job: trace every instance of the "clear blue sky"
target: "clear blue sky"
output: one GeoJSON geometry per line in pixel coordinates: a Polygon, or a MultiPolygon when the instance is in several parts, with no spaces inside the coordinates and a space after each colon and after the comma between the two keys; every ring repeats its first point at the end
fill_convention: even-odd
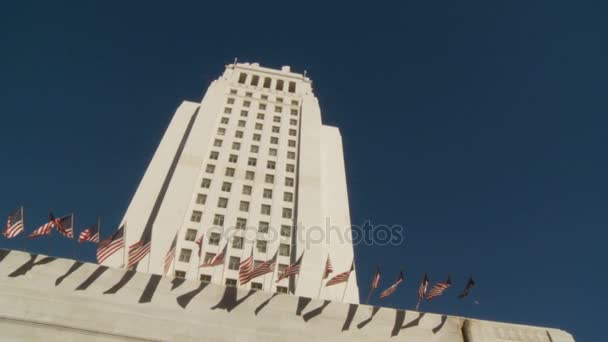
{"type": "MultiPolygon", "coordinates": [[[[405,225],[407,234],[404,246],[384,247],[360,246],[356,248],[359,283],[364,293],[376,263],[381,262],[385,276],[382,287],[393,281],[401,267],[405,269],[406,283],[385,305],[413,309],[417,284],[425,270],[435,282],[451,272],[457,285],[449,294],[422,308],[428,311],[564,328],[581,341],[603,341],[601,318],[608,302],[605,294],[608,227],[608,128],[607,6],[604,1],[550,1],[476,1],[312,2],[235,1],[174,3],[89,1],[57,3],[20,1],[0,2],[0,113],[2,120],[0,139],[0,214],[4,216],[19,205],[25,205],[28,232],[44,221],[50,208],[59,214],[75,211],[79,228],[102,217],[106,235],[119,221],[174,110],[182,100],[199,100],[210,82],[235,58],[274,67],[289,65],[297,71],[308,70],[326,123],[340,127],[344,141],[352,221],[405,225]],[[461,303],[454,298],[470,274],[479,282],[470,299],[461,303]]],[[[0,247],[23,248],[38,252],[92,259],[93,245],[78,247],[57,235],[49,240],[0,240],[0,247]]]]}

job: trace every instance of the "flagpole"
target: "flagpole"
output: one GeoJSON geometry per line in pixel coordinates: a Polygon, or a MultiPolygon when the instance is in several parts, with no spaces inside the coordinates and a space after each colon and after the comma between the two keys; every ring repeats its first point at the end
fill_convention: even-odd
{"type": "Polygon", "coordinates": [[[350,272],[347,280],[345,284],[345,286],[342,297],[342,302],[344,302],[345,295],[347,290],[350,279],[350,277],[352,272],[351,270],[351,274],[350,272]]]}
{"type": "MultiPolygon", "coordinates": [[[[72,240],[75,240],[76,232],[76,227],[75,216],[72,212],[72,232],[73,230],[72,236],[73,234],[72,240]]],[[[78,260],[77,257],[77,246],[78,245],[74,244],[73,251],[73,258],[74,260],[78,260]]]]}
{"type": "Polygon", "coordinates": [[[320,283],[319,289],[317,297],[319,299],[321,299],[321,292],[323,287],[323,283],[324,277],[326,271],[327,265],[327,258],[329,258],[329,255],[326,259],[326,262],[323,266],[320,283]]]}
{"type": "MultiPolygon", "coordinates": [[[[298,276],[295,287],[293,291],[294,295],[296,293],[296,289],[299,287],[300,275],[301,269],[302,271],[303,262],[304,258],[303,260],[304,251],[303,250],[300,262],[300,269],[297,274],[298,276]]],[[[297,260],[296,261],[297,263],[297,260]]]]}
{"type": "MultiPolygon", "coordinates": [[[[20,207],[21,212],[21,216],[23,228],[23,233],[26,234],[27,234],[25,228],[25,222],[24,207],[22,206],[20,207]]],[[[22,251],[26,252],[25,251],[26,245],[26,240],[24,240],[22,244],[22,251]]]]}
{"type": "Polygon", "coordinates": [[[123,242],[124,240],[123,249],[123,263],[122,267],[126,269],[127,263],[126,264],[127,256],[127,226],[126,222],[125,222],[123,230],[123,237],[124,235],[123,242]]]}

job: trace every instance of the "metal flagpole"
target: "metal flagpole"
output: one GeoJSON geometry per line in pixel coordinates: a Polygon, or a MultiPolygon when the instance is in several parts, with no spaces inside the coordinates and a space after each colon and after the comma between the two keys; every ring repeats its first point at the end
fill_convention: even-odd
{"type": "Polygon", "coordinates": [[[123,230],[123,266],[121,267],[126,268],[127,264],[126,262],[127,260],[127,226],[126,222],[125,222],[123,230]]]}
{"type": "MultiPolygon", "coordinates": [[[[25,224],[24,207],[22,206],[20,207],[21,213],[21,217],[23,228],[23,233],[26,234],[27,234],[25,228],[25,224]]],[[[24,240],[22,244],[23,249],[21,250],[23,251],[27,251],[25,250],[26,246],[26,240],[24,240]]]]}
{"type": "Polygon", "coordinates": [[[321,292],[323,287],[323,283],[324,277],[327,267],[327,259],[328,257],[329,259],[329,254],[327,258],[326,258],[326,262],[323,266],[322,272],[319,289],[317,297],[319,300],[321,297],[321,292]]]}
{"type": "MultiPolygon", "coordinates": [[[[73,235],[72,239],[75,240],[76,238],[76,228],[75,216],[72,212],[72,231],[73,231],[72,235],[73,235]]],[[[78,260],[77,257],[77,247],[78,242],[76,240],[76,244],[73,243],[74,246],[73,251],[73,258],[74,260],[78,260]]]]}
{"type": "MultiPolygon", "coordinates": [[[[295,287],[293,292],[295,295],[296,290],[299,286],[300,276],[300,272],[302,271],[303,261],[304,250],[302,254],[302,259],[300,261],[300,268],[298,272],[298,276],[295,287]]],[[[297,260],[296,261],[297,263],[297,260]]]]}
{"type": "Polygon", "coordinates": [[[350,279],[351,274],[354,269],[353,269],[349,272],[348,276],[347,281],[346,281],[344,290],[342,298],[342,302],[344,302],[344,298],[347,290],[350,279]]]}

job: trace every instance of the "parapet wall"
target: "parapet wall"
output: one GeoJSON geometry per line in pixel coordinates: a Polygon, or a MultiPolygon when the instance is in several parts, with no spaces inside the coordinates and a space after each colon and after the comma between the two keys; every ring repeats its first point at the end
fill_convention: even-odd
{"type": "Polygon", "coordinates": [[[360,305],[314,300],[308,298],[227,287],[133,272],[69,260],[0,249],[0,340],[23,341],[240,341],[409,341],[502,342],[512,341],[535,342],[574,342],[571,335],[561,330],[483,321],[449,316],[360,305]]]}

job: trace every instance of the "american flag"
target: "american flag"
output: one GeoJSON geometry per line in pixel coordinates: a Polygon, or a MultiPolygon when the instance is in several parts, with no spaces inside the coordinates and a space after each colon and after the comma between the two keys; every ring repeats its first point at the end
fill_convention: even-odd
{"type": "Polygon", "coordinates": [[[418,311],[420,305],[426,294],[428,288],[429,282],[428,274],[425,272],[424,276],[420,284],[418,291],[418,301],[416,307],[416,311],[418,311]]]}
{"type": "Polygon", "coordinates": [[[18,210],[8,215],[7,223],[3,234],[6,238],[11,239],[17,236],[24,231],[24,222],[23,207],[20,207],[18,210]]]}
{"type": "Polygon", "coordinates": [[[379,286],[379,282],[381,277],[381,273],[379,265],[377,265],[376,272],[372,281],[371,288],[373,290],[377,289],[379,286]]]}
{"type": "Polygon", "coordinates": [[[452,284],[450,275],[448,275],[447,280],[444,282],[439,282],[434,285],[429,291],[426,298],[427,300],[428,301],[443,294],[452,284]]]}
{"type": "Polygon", "coordinates": [[[28,235],[28,238],[33,238],[50,234],[52,230],[52,228],[56,225],[57,221],[57,220],[51,212],[49,215],[49,221],[44,224],[38,228],[28,235]]]}
{"type": "Polygon", "coordinates": [[[228,246],[227,242],[223,249],[220,253],[215,255],[212,259],[207,262],[199,266],[201,267],[210,267],[220,265],[224,263],[225,256],[227,251],[227,244],[228,246]]]}
{"type": "Polygon", "coordinates": [[[276,264],[277,257],[278,251],[276,251],[274,256],[270,259],[264,262],[263,262],[252,270],[248,280],[246,281],[248,282],[253,279],[266,274],[271,273],[273,272],[276,264]]]}
{"type": "Polygon", "coordinates": [[[64,236],[71,239],[74,238],[74,214],[70,214],[60,218],[60,219],[56,220],[55,228],[64,236]]]}
{"type": "Polygon", "coordinates": [[[175,258],[176,253],[176,249],[177,233],[176,234],[168,252],[167,253],[164,262],[164,274],[167,274],[173,261],[175,258]]]}
{"type": "Polygon", "coordinates": [[[139,261],[140,261],[150,253],[151,245],[151,229],[145,229],[140,240],[129,246],[128,255],[127,269],[131,269],[132,267],[136,267],[139,261]]]}
{"type": "Polygon", "coordinates": [[[334,271],[332,263],[329,254],[326,261],[326,262],[324,271],[322,279],[327,279],[329,275],[330,274],[334,271]]]}
{"type": "Polygon", "coordinates": [[[467,297],[472,289],[475,285],[475,283],[471,276],[469,278],[466,285],[464,290],[458,297],[462,299],[463,298],[467,297]]]}
{"type": "Polygon", "coordinates": [[[326,287],[334,285],[345,282],[347,282],[351,273],[354,269],[354,263],[352,263],[349,271],[343,272],[337,275],[332,278],[326,283],[326,287]]]}
{"type": "Polygon", "coordinates": [[[124,224],[114,233],[109,237],[101,241],[98,246],[96,254],[97,259],[99,264],[103,263],[103,262],[117,251],[124,247],[124,224]]]}
{"type": "Polygon", "coordinates": [[[298,258],[296,262],[288,266],[279,277],[277,280],[277,282],[281,281],[283,279],[290,277],[290,276],[299,274],[302,261],[304,252],[302,252],[302,255],[298,258]]]}
{"type": "Polygon", "coordinates": [[[198,247],[198,255],[199,259],[201,257],[202,247],[203,240],[204,236],[204,233],[200,238],[195,241],[198,247]]]}
{"type": "Polygon", "coordinates": [[[250,256],[246,259],[241,261],[239,265],[239,280],[241,285],[245,285],[247,283],[251,280],[251,275],[253,271],[253,251],[252,251],[250,256]]]}
{"type": "Polygon", "coordinates": [[[100,224],[99,219],[96,224],[92,226],[87,228],[80,233],[78,241],[80,243],[89,241],[87,242],[99,243],[100,237],[99,233],[100,229],[100,224]]]}
{"type": "Polygon", "coordinates": [[[395,292],[397,288],[405,279],[402,271],[401,270],[398,278],[395,283],[385,290],[380,294],[379,299],[383,299],[389,296],[395,292]]]}

